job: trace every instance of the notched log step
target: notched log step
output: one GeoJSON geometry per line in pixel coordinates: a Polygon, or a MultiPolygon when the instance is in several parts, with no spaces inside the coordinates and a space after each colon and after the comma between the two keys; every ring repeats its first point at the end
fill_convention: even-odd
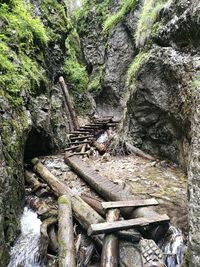
{"type": "Polygon", "coordinates": [[[92,140],[87,140],[89,141],[84,141],[70,142],[68,143],[69,147],[70,145],[74,145],[87,144],[91,144],[92,142],[92,140]]]}
{"type": "Polygon", "coordinates": [[[93,224],[89,227],[88,231],[88,235],[90,236],[95,234],[109,233],[122,230],[131,229],[132,227],[141,226],[146,226],[150,224],[155,224],[163,222],[168,222],[171,220],[170,219],[165,213],[164,215],[160,215],[156,216],[139,218],[121,221],[114,222],[110,223],[107,222],[103,223],[93,224]]]}
{"type": "Polygon", "coordinates": [[[70,137],[71,142],[72,141],[79,140],[85,140],[85,139],[89,140],[94,139],[94,136],[92,135],[87,135],[89,136],[74,137],[70,137]]]}

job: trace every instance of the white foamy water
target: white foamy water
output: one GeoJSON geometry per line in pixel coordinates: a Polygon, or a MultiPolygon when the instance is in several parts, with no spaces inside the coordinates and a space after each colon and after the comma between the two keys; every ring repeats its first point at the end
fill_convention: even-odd
{"type": "Polygon", "coordinates": [[[11,258],[8,267],[45,267],[41,264],[40,259],[40,255],[39,251],[40,243],[40,229],[41,221],[37,218],[37,214],[31,210],[26,207],[25,206],[23,214],[21,218],[21,233],[19,237],[16,241],[11,251],[11,258]]]}
{"type": "Polygon", "coordinates": [[[171,233],[169,240],[166,241],[163,247],[164,259],[165,265],[168,267],[180,267],[183,262],[184,254],[184,243],[183,236],[181,230],[171,225],[169,230],[171,233]]]}

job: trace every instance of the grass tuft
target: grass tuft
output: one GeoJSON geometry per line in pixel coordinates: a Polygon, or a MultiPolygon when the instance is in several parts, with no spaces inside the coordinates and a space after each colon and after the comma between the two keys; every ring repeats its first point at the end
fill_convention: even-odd
{"type": "Polygon", "coordinates": [[[103,30],[104,32],[108,32],[123,19],[124,16],[133,8],[134,8],[137,2],[137,0],[123,0],[122,4],[118,12],[115,14],[107,18],[105,22],[104,21],[103,30]]]}
{"type": "Polygon", "coordinates": [[[149,37],[152,31],[154,23],[155,23],[158,17],[159,12],[161,11],[169,0],[145,0],[144,4],[143,5],[142,12],[139,19],[135,35],[135,40],[137,48],[138,47],[143,47],[146,41],[149,37]]]}

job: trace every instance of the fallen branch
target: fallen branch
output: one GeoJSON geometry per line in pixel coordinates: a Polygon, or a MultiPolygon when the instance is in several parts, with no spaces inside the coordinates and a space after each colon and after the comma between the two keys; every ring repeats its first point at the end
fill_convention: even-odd
{"type": "Polygon", "coordinates": [[[154,157],[144,152],[138,148],[127,142],[125,142],[125,145],[127,150],[130,154],[134,154],[141,157],[145,159],[152,160],[156,160],[154,157]]]}
{"type": "MultiPolygon", "coordinates": [[[[109,234],[104,237],[104,241],[103,246],[101,257],[101,263],[100,267],[117,267],[118,265],[118,239],[117,235],[113,234],[109,234]]],[[[113,210],[109,210],[107,214],[107,222],[114,222],[119,220],[120,213],[118,209],[111,209],[113,210]]]]}
{"type": "Polygon", "coordinates": [[[67,266],[72,267],[76,267],[75,254],[74,240],[73,229],[72,213],[71,206],[71,202],[69,197],[65,195],[64,195],[60,197],[59,196],[58,203],[59,207],[58,224],[58,239],[59,263],[59,267],[65,267],[67,266]]]}

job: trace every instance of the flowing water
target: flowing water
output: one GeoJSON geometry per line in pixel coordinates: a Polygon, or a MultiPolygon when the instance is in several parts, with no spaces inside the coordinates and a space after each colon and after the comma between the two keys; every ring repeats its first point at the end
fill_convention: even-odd
{"type": "Polygon", "coordinates": [[[183,235],[180,229],[177,228],[173,226],[170,226],[169,230],[170,232],[169,238],[166,240],[164,246],[163,244],[164,261],[166,266],[169,267],[180,267],[183,262],[184,254],[184,244],[183,235]]]}
{"type": "Polygon", "coordinates": [[[40,229],[41,221],[37,218],[37,214],[31,210],[25,206],[23,214],[21,218],[21,234],[15,243],[14,246],[11,251],[11,258],[8,267],[44,267],[40,260],[40,255],[39,251],[40,245],[40,229]]]}

